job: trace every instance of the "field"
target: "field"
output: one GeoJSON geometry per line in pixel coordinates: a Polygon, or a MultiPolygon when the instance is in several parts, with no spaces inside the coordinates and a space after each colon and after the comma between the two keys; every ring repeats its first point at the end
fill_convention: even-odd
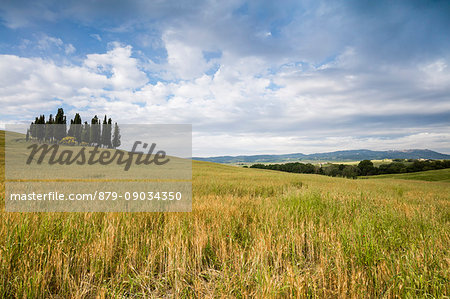
{"type": "Polygon", "coordinates": [[[441,169],[439,170],[433,170],[414,173],[389,174],[364,177],[361,178],[382,179],[398,179],[411,180],[434,181],[438,181],[450,183],[450,169],[441,169]]]}
{"type": "Polygon", "coordinates": [[[4,208],[4,178],[0,187],[0,297],[231,297],[280,297],[284,296],[305,297],[444,297],[450,295],[450,204],[450,183],[381,179],[356,180],[243,168],[193,161],[193,211],[189,213],[5,213],[4,208]]]}

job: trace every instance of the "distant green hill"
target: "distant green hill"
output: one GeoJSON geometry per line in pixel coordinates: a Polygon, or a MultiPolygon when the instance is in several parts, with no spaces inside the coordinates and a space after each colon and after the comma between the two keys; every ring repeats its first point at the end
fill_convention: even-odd
{"type": "Polygon", "coordinates": [[[350,150],[311,154],[307,155],[300,153],[277,155],[260,155],[238,156],[201,157],[193,157],[194,160],[230,164],[233,163],[275,163],[284,162],[307,161],[331,161],[335,162],[368,160],[397,159],[434,159],[438,160],[443,159],[450,159],[450,155],[440,153],[430,150],[415,149],[399,151],[375,151],[363,149],[359,150],[350,150]]]}
{"type": "Polygon", "coordinates": [[[432,170],[413,173],[392,174],[378,175],[362,177],[359,178],[378,179],[397,179],[414,180],[431,181],[450,182],[450,169],[442,169],[438,170],[432,170]]]}

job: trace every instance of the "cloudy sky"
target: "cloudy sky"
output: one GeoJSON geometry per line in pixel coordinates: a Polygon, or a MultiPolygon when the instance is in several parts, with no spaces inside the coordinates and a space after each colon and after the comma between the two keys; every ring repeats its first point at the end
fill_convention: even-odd
{"type": "Polygon", "coordinates": [[[376,150],[426,148],[450,154],[450,1],[252,1],[184,1],[104,0],[44,1],[0,0],[0,124],[30,122],[38,114],[53,114],[62,106],[70,118],[79,111],[84,121],[96,114],[110,116],[119,123],[187,123],[193,125],[193,155],[204,156],[267,153],[308,153],[367,148],[376,150]]]}

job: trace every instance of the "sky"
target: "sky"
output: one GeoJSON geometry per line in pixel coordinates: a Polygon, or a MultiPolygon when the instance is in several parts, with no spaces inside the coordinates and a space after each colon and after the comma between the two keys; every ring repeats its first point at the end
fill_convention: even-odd
{"type": "Polygon", "coordinates": [[[120,124],[192,124],[193,131],[192,150],[194,156],[210,156],[248,154],[311,153],[350,149],[394,150],[413,149],[430,149],[450,154],[450,1],[318,1],[314,0],[298,1],[207,1],[81,0],[71,1],[43,0],[38,1],[0,0],[0,128],[8,123],[29,123],[39,114],[54,114],[62,106],[70,119],[79,111],[83,121],[89,121],[95,115],[107,115],[120,124]]]}

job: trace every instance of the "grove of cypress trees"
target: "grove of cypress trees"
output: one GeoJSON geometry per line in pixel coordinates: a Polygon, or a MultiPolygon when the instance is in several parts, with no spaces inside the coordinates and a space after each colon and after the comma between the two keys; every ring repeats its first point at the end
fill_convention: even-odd
{"type": "Polygon", "coordinates": [[[83,126],[80,114],[76,113],[74,117],[70,122],[69,130],[67,132],[67,123],[63,108],[59,108],[54,118],[52,114],[49,115],[48,121],[45,121],[45,114],[35,118],[35,122],[31,122],[29,129],[27,131],[27,141],[30,140],[36,139],[40,142],[44,141],[49,142],[54,142],[58,143],[61,139],[67,136],[74,137],[78,144],[84,142],[90,145],[98,146],[108,148],[116,147],[120,146],[120,131],[117,123],[115,123],[114,132],[114,136],[112,136],[112,120],[105,115],[102,126],[101,120],[95,115],[91,120],[91,125],[86,120],[83,126]]]}

